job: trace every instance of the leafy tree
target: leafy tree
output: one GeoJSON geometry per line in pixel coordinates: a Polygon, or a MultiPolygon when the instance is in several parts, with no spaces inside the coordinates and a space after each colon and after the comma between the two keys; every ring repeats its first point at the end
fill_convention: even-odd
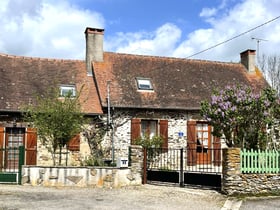
{"type": "Polygon", "coordinates": [[[201,104],[201,114],[213,127],[213,135],[219,137],[224,136],[226,143],[229,147],[238,146],[236,147],[257,148],[264,149],[266,146],[267,135],[266,130],[266,126],[272,123],[279,111],[279,103],[276,91],[270,88],[265,89],[259,94],[254,93],[249,87],[238,85],[236,86],[228,86],[221,90],[214,90],[210,102],[204,100],[201,104]]]}
{"type": "Polygon", "coordinates": [[[90,148],[91,153],[91,157],[87,158],[82,164],[83,165],[89,165],[100,166],[104,165],[104,161],[105,153],[109,153],[102,146],[102,142],[107,131],[106,127],[103,121],[99,119],[95,119],[92,124],[88,126],[83,130],[83,134],[87,141],[90,148]]]}
{"type": "Polygon", "coordinates": [[[60,95],[59,89],[52,88],[44,95],[39,95],[36,97],[36,101],[34,105],[27,105],[24,109],[24,116],[25,120],[31,123],[36,129],[37,127],[38,134],[43,145],[45,145],[48,150],[52,155],[53,165],[56,165],[56,153],[59,148],[59,159],[58,164],[61,165],[62,152],[62,148],[68,143],[70,139],[76,135],[81,131],[82,127],[81,127],[84,122],[84,118],[81,112],[81,108],[79,100],[80,90],[75,97],[72,96],[72,92],[69,91],[67,95],[62,97],[60,95]]]}

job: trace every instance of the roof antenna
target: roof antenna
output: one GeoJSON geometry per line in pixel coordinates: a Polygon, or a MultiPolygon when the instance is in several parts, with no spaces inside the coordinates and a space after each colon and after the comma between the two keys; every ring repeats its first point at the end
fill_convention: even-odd
{"type": "Polygon", "coordinates": [[[251,37],[252,40],[256,40],[257,42],[257,59],[259,63],[259,45],[261,41],[267,41],[269,40],[254,37],[251,37]]]}

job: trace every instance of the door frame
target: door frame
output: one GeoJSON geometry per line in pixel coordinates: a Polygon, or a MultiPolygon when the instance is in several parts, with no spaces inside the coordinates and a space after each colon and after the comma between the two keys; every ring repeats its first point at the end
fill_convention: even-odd
{"type": "Polygon", "coordinates": [[[211,135],[212,128],[207,121],[195,120],[190,120],[188,121],[187,122],[187,164],[190,166],[200,164],[211,164],[213,158],[211,153],[213,145],[212,144],[213,139],[212,138],[212,133],[211,135]],[[208,145],[208,149],[205,151],[206,147],[200,146],[198,146],[198,135],[197,130],[198,132],[197,125],[199,124],[207,124],[208,145]],[[203,153],[203,148],[206,153],[207,154],[200,154],[198,153],[203,153]]]}
{"type": "Polygon", "coordinates": [[[212,147],[212,142],[211,127],[207,122],[203,121],[197,121],[196,126],[196,130],[195,130],[197,138],[196,150],[197,160],[197,164],[211,164],[212,158],[211,151],[212,147]],[[204,128],[205,125],[207,125],[207,129],[204,128]],[[202,125],[200,129],[199,130],[199,125],[202,125]],[[204,137],[206,137],[205,134],[207,135],[207,139],[204,137]],[[201,134],[199,137],[199,133],[201,134]],[[207,141],[206,143],[205,145],[205,141],[207,141]]]}
{"type": "Polygon", "coordinates": [[[19,150],[18,148],[25,145],[25,128],[21,127],[6,127],[5,130],[5,145],[4,145],[6,149],[5,154],[5,158],[4,156],[5,163],[4,165],[6,169],[16,169],[18,168],[19,160],[19,150]],[[16,138],[22,138],[17,140],[19,141],[16,141],[16,138]],[[9,137],[12,136],[12,139],[9,137]],[[11,143],[10,139],[11,140],[13,141],[11,143]]]}

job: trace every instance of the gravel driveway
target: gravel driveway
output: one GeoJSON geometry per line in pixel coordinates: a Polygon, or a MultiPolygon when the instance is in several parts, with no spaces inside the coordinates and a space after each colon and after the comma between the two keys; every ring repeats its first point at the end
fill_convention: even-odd
{"type": "Polygon", "coordinates": [[[74,188],[64,187],[58,188],[50,187],[40,187],[9,185],[0,185],[0,210],[33,209],[38,209],[42,210],[47,209],[53,209],[57,210],[64,209],[73,210],[96,209],[101,210],[110,209],[131,209],[135,210],[152,209],[158,209],[162,210],[167,209],[175,209],[216,210],[214,209],[220,210],[223,206],[226,200],[226,197],[213,190],[183,188],[166,186],[143,185],[143,186],[115,189],[85,188],[74,188]]]}

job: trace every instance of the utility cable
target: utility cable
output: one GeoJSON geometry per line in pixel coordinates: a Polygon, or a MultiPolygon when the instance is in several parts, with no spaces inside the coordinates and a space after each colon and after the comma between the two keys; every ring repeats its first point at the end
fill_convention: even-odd
{"type": "Polygon", "coordinates": [[[187,58],[185,59],[190,58],[197,55],[209,50],[221,45],[226,43],[230,41],[246,34],[263,26],[280,18],[280,16],[276,17],[262,24],[248,30],[244,32],[229,39],[217,44],[212,46],[208,48],[193,54],[187,57],[184,58],[187,58]]]}

